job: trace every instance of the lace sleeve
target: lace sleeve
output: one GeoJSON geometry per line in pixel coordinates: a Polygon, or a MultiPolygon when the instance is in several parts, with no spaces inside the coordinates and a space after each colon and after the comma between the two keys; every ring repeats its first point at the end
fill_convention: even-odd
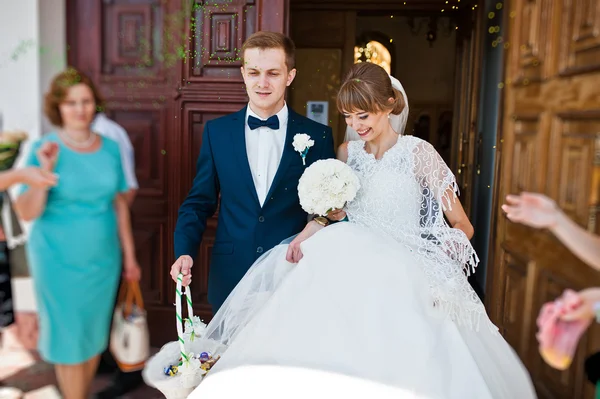
{"type": "MultiPolygon", "coordinates": [[[[420,229],[418,250],[425,261],[423,270],[428,280],[437,305],[451,316],[454,321],[478,329],[481,315],[485,313],[483,306],[465,278],[475,270],[479,260],[469,240],[463,231],[449,226],[444,218],[443,212],[450,209],[458,197],[458,186],[454,175],[444,161],[431,144],[412,136],[409,148],[412,158],[412,170],[421,192],[421,196],[419,215],[420,229]]],[[[492,330],[496,329],[491,325],[492,330]]]]}
{"type": "Polygon", "coordinates": [[[442,206],[442,210],[452,209],[452,204],[457,198],[459,191],[455,176],[439,154],[431,144],[422,140],[414,138],[418,140],[413,148],[413,152],[414,169],[416,177],[420,180],[424,197],[429,198],[442,206]]]}

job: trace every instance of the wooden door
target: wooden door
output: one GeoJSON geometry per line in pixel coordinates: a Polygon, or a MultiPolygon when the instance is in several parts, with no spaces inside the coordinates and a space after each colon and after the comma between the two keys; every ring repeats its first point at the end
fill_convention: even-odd
{"type": "Polygon", "coordinates": [[[482,61],[481,56],[481,44],[483,31],[482,24],[483,19],[480,13],[471,12],[462,9],[457,21],[460,28],[457,32],[456,51],[456,73],[453,117],[451,160],[448,164],[455,173],[460,190],[460,199],[467,215],[473,220],[473,208],[474,192],[473,185],[477,167],[476,163],[477,143],[477,122],[482,61]]]}
{"type": "MultiPolygon", "coordinates": [[[[256,30],[287,32],[287,0],[213,0],[209,2],[182,0],[67,0],[68,63],[90,75],[107,99],[107,114],[127,130],[135,150],[136,168],[140,189],[132,210],[133,227],[138,258],[143,270],[142,287],[147,308],[152,345],[158,346],[175,339],[174,286],[168,274],[173,258],[173,234],[179,206],[187,194],[194,176],[204,123],[209,120],[243,108],[247,100],[240,72],[239,52],[244,40],[256,30]]],[[[209,222],[194,270],[193,299],[196,313],[206,320],[211,318],[211,310],[206,297],[209,260],[216,226],[216,215],[209,222]]]]}
{"type": "Polygon", "coordinates": [[[593,398],[594,387],[585,378],[583,363],[586,355],[600,349],[600,330],[595,326],[581,340],[578,354],[569,370],[559,372],[546,366],[537,352],[535,319],[543,303],[554,299],[566,288],[580,289],[600,285],[600,274],[578,260],[550,234],[508,222],[499,208],[506,194],[527,191],[540,192],[552,197],[562,209],[582,226],[598,233],[597,215],[599,210],[600,144],[600,0],[513,0],[504,6],[509,27],[505,38],[507,50],[504,93],[502,132],[497,143],[501,162],[497,175],[495,247],[492,270],[488,275],[488,309],[508,341],[520,355],[531,373],[541,398],[593,398]]]}

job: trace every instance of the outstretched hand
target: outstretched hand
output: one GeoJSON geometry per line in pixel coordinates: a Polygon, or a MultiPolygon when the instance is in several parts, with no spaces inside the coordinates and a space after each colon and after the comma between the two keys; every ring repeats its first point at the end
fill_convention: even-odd
{"type": "Polygon", "coordinates": [[[57,185],[58,176],[46,170],[40,168],[34,167],[27,167],[22,169],[16,170],[20,181],[32,187],[39,188],[48,188],[57,185]]]}
{"type": "Polygon", "coordinates": [[[506,198],[506,204],[502,205],[502,209],[506,214],[509,220],[517,223],[521,223],[536,228],[551,228],[556,225],[560,211],[553,200],[541,194],[529,193],[525,192],[519,195],[508,195],[506,198]]]}

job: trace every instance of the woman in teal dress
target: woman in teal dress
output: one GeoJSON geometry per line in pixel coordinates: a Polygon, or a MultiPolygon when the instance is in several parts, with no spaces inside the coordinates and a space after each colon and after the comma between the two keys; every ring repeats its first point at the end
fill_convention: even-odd
{"type": "Polygon", "coordinates": [[[58,174],[58,184],[49,190],[24,186],[16,204],[16,210],[23,219],[33,221],[27,248],[40,319],[39,351],[45,360],[55,365],[59,385],[65,399],[83,399],[87,397],[100,355],[107,347],[113,307],[122,265],[125,278],[131,281],[140,280],[140,270],[136,259],[128,207],[123,195],[127,190],[117,143],[92,132],[90,126],[101,100],[91,80],[79,72],[70,69],[55,77],[45,100],[45,111],[52,123],[60,127],[58,131],[48,134],[33,145],[26,164],[58,174]]]}

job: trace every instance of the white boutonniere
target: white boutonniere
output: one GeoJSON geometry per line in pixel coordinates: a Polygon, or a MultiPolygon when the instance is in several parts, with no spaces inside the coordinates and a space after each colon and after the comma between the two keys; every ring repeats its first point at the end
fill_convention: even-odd
{"type": "Polygon", "coordinates": [[[314,140],[312,140],[308,134],[303,133],[299,133],[294,136],[293,141],[293,146],[295,151],[299,152],[302,159],[303,165],[306,165],[305,161],[308,151],[314,144],[314,140]]]}

